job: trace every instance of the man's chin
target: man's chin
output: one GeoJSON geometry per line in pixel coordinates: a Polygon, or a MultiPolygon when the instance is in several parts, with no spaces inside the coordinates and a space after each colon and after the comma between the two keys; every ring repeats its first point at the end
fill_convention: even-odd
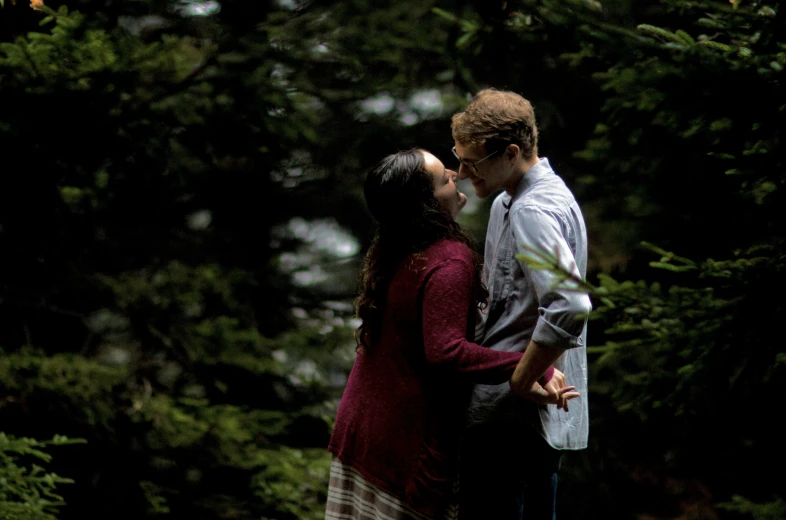
{"type": "Polygon", "coordinates": [[[487,198],[490,194],[486,187],[485,183],[482,184],[477,186],[473,186],[474,188],[475,194],[478,198],[483,199],[487,198]]]}

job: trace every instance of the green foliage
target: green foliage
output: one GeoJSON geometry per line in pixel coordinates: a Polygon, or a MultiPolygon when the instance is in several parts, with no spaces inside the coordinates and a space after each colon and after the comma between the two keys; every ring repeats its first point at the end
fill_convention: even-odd
{"type": "Polygon", "coordinates": [[[118,56],[112,51],[110,39],[106,32],[99,30],[83,30],[84,17],[79,13],[69,13],[67,6],[61,6],[57,12],[45,7],[42,8],[50,15],[43,19],[41,25],[47,25],[54,21],[54,25],[49,33],[30,32],[26,38],[19,37],[14,43],[0,43],[0,65],[8,67],[12,77],[21,83],[32,83],[30,93],[41,92],[49,82],[65,82],[70,89],[85,90],[90,88],[91,75],[112,69],[117,64],[118,56]],[[69,57],[65,62],[60,58],[64,55],[69,57]]]}
{"type": "Polygon", "coordinates": [[[323,449],[300,450],[294,449],[264,451],[262,458],[265,462],[264,469],[255,475],[252,482],[256,494],[264,503],[279,504],[281,509],[293,518],[308,520],[318,520],[324,517],[324,504],[327,498],[327,489],[325,484],[329,479],[331,456],[323,449]]]}
{"type": "MultiPolygon", "coordinates": [[[[346,136],[333,131],[336,119],[354,120],[359,102],[376,89],[407,85],[407,76],[354,88],[364,69],[343,45],[353,45],[361,35],[340,28],[319,5],[297,14],[285,7],[226,5],[220,17],[186,18],[176,13],[177,1],[159,12],[151,2],[117,5],[86,1],[83,14],[62,7],[37,12],[6,5],[0,57],[0,138],[4,145],[4,174],[20,183],[0,196],[0,245],[7,252],[1,271],[12,274],[0,290],[2,358],[0,364],[3,429],[9,434],[44,438],[56,432],[88,439],[88,454],[64,452],[57,465],[78,484],[66,492],[61,518],[105,517],[137,519],[152,516],[315,518],[323,512],[329,456],[325,449],[342,380],[352,359],[352,325],[346,308],[324,300],[349,297],[353,288],[335,287],[329,298],[311,289],[298,294],[277,264],[283,254],[301,248],[303,240],[280,232],[306,206],[312,219],[333,211],[322,190],[335,169],[348,184],[360,173],[344,174],[340,161],[358,161],[334,152],[346,136]],[[161,16],[154,25],[144,14],[161,16]]],[[[404,59],[392,44],[375,43],[388,52],[379,69],[392,70],[404,59]]],[[[417,14],[398,8],[386,14],[403,31],[417,14]]],[[[360,195],[348,193],[344,220],[363,228],[353,213],[360,195]]],[[[32,505],[51,515],[61,499],[32,505]]],[[[366,153],[375,160],[380,153],[370,147],[366,153]]],[[[408,42],[410,54],[419,43],[408,42]]]]}
{"type": "Polygon", "coordinates": [[[755,520],[776,520],[786,517],[786,502],[782,499],[778,499],[772,502],[766,503],[755,503],[742,497],[734,495],[731,502],[720,504],[720,507],[725,510],[741,513],[755,520]]]}
{"type": "MultiPolygon", "coordinates": [[[[783,93],[784,11],[774,2],[742,2],[729,6],[665,1],[657,23],[638,23],[636,33],[584,14],[572,18],[582,23],[581,51],[563,55],[571,67],[600,69],[593,75],[601,91],[601,111],[591,139],[575,156],[589,173],[579,188],[589,217],[601,215],[604,225],[593,225],[602,246],[609,223],[629,231],[619,239],[645,241],[627,264],[627,273],[597,275],[597,283],[585,283],[562,272],[560,283],[591,292],[595,306],[590,326],[595,345],[590,347],[591,414],[601,425],[588,455],[606,468],[604,479],[643,495],[633,510],[656,510],[667,514],[728,515],[732,518],[773,518],[782,516],[783,487],[757,475],[755,460],[781,465],[783,457],[770,449],[776,442],[770,431],[753,426],[768,413],[759,396],[775,394],[784,372],[782,348],[772,334],[774,324],[783,322],[786,308],[770,291],[783,285],[786,265],[782,211],[786,180],[780,130],[784,124],[783,93]],[[668,482],[685,482],[694,478],[702,482],[702,491],[689,496],[668,489],[668,482]],[[663,482],[661,491],[642,486],[642,467],[648,468],[646,482],[663,482]],[[639,281],[617,281],[634,275],[639,281]]],[[[544,252],[527,251],[524,256],[534,267],[561,271],[559,260],[544,252]]]]}
{"type": "Polygon", "coordinates": [[[72,484],[73,480],[61,477],[53,473],[48,473],[34,461],[49,463],[52,457],[42,449],[51,446],[58,446],[77,443],[82,441],[58,436],[49,441],[39,441],[27,438],[17,438],[0,432],[0,518],[11,520],[55,520],[58,509],[64,505],[63,498],[55,492],[59,484],[72,484]]]}
{"type": "Polygon", "coordinates": [[[46,356],[41,352],[26,349],[16,353],[4,355],[0,362],[0,378],[2,378],[2,388],[17,400],[26,400],[32,395],[49,398],[61,406],[63,413],[78,414],[88,424],[106,423],[115,412],[107,401],[113,393],[128,378],[127,371],[122,367],[110,367],[74,354],[61,354],[46,356]],[[93,406],[85,407],[85,403],[92,403],[93,406]]]}
{"type": "MultiPolygon", "coordinates": [[[[85,447],[65,447],[52,463],[54,472],[74,479],[61,498],[49,497],[40,514],[72,518],[321,518],[330,457],[324,450],[345,375],[354,357],[350,300],[356,280],[357,256],[331,257],[306,224],[329,216],[367,245],[373,227],[363,207],[361,181],[367,168],[392,150],[422,145],[450,162],[449,116],[466,102],[466,95],[485,85],[520,91],[537,109],[541,147],[581,201],[591,236],[591,285],[565,278],[563,282],[592,291],[595,305],[590,330],[592,443],[584,462],[566,466],[566,517],[782,516],[783,490],[759,474],[757,462],[783,463],[770,428],[750,428],[750,419],[772,414],[764,395],[776,394],[786,359],[769,332],[783,320],[783,304],[764,304],[783,280],[783,70],[786,65],[784,11],[776,2],[632,2],[626,1],[398,2],[382,7],[366,2],[222,2],[219,14],[183,17],[180,2],[82,0],[79,13],[52,0],[38,12],[21,0],[0,10],[0,139],[8,188],[0,193],[0,270],[1,420],[8,439],[50,438],[56,433],[89,440],[85,447]]],[[[482,237],[484,206],[461,218],[482,237]]],[[[35,479],[13,484],[11,491],[36,489],[35,479]]],[[[535,256],[541,267],[554,268],[560,259],[535,256]]],[[[18,493],[0,504],[25,504],[18,493]]]]}

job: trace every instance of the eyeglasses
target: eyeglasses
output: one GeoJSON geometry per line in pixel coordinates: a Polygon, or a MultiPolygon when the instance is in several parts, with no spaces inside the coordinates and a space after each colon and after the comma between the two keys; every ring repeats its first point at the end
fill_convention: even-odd
{"type": "Polygon", "coordinates": [[[494,155],[500,152],[498,150],[493,152],[485,157],[473,162],[467,160],[462,158],[457,154],[455,145],[452,149],[452,153],[460,163],[472,169],[475,174],[479,173],[478,172],[477,165],[494,155]]]}

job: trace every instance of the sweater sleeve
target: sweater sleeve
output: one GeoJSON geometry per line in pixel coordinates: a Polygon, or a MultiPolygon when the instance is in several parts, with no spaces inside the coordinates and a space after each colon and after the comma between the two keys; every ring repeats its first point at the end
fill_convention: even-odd
{"type": "Polygon", "coordinates": [[[441,366],[459,373],[466,374],[474,383],[485,384],[498,384],[506,382],[511,375],[522,355],[520,352],[505,352],[495,351],[467,340],[468,311],[473,294],[473,273],[471,267],[462,259],[450,259],[443,262],[433,269],[426,278],[422,301],[423,335],[426,362],[432,365],[441,366]]]}

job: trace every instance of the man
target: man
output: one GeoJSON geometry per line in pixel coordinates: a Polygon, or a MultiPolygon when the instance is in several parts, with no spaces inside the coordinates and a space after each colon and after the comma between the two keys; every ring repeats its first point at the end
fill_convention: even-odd
{"type": "Polygon", "coordinates": [[[455,145],[453,152],[460,162],[459,178],[470,179],[478,197],[485,198],[503,190],[493,201],[487,232],[483,280],[489,290],[489,303],[478,329],[478,342],[497,351],[525,351],[509,385],[477,385],[473,391],[461,460],[460,489],[460,513],[463,519],[534,520],[555,518],[557,477],[562,451],[586,448],[588,432],[586,338],[586,325],[591,306],[588,294],[556,287],[557,277],[552,271],[532,269],[516,255],[531,249],[558,256],[562,267],[583,278],[586,274],[587,252],[586,228],[580,208],[562,179],[555,174],[547,158],[538,158],[538,134],[532,105],[518,94],[491,89],[480,91],[463,112],[454,114],[451,127],[455,145]],[[556,368],[554,379],[544,388],[537,382],[552,365],[556,368]],[[556,395],[567,379],[577,392],[556,395]],[[522,403],[513,393],[535,402],[522,403]],[[557,407],[543,404],[557,401],[557,407]]]}

